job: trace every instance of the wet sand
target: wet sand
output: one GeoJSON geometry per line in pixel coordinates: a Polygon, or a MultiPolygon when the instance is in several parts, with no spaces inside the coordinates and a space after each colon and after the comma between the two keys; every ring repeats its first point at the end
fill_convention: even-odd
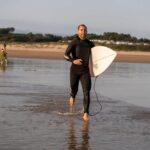
{"type": "MultiPolygon", "coordinates": [[[[69,92],[69,63],[63,60],[16,58],[10,58],[8,65],[4,71],[0,70],[0,150],[62,150],[60,149],[69,150],[149,150],[150,144],[150,108],[133,105],[119,99],[119,95],[124,96],[125,99],[131,98],[132,99],[139,97],[141,102],[144,98],[149,98],[149,90],[146,97],[142,93],[138,92],[141,96],[140,98],[137,94],[140,85],[140,91],[144,90],[145,91],[150,89],[149,77],[150,72],[149,65],[126,63],[115,63],[105,74],[105,75],[97,80],[96,89],[103,108],[101,112],[96,115],[91,117],[90,122],[87,123],[82,120],[82,91],[79,90],[75,106],[71,110],[68,104],[69,92]],[[114,93],[118,99],[111,97],[111,93],[114,93]],[[108,92],[104,95],[103,89],[108,92]],[[114,89],[117,87],[116,93],[114,89]],[[127,88],[123,89],[125,85],[127,88]],[[129,96],[133,93],[132,97],[129,96]]],[[[91,103],[90,112],[91,114],[95,113],[100,109],[93,90],[91,92],[91,103]]]]}
{"type": "MultiPolygon", "coordinates": [[[[47,44],[14,44],[12,43],[7,46],[8,56],[9,57],[22,57],[27,58],[25,57],[32,58],[39,58],[56,59],[63,59],[64,52],[67,46],[66,44],[53,43],[47,44]]],[[[135,62],[146,63],[150,63],[150,52],[132,51],[133,52],[121,51],[117,51],[118,54],[115,60],[115,61],[122,62],[135,62]]],[[[0,46],[2,46],[1,44],[0,46]]]]}
{"type": "MultiPolygon", "coordinates": [[[[68,150],[149,150],[150,142],[150,109],[148,108],[131,104],[130,101],[135,99],[141,101],[149,99],[148,88],[149,90],[149,67],[141,66],[137,72],[139,64],[134,67],[130,67],[131,64],[114,64],[114,68],[104,75],[101,79],[97,81],[97,90],[100,91],[98,94],[100,100],[103,108],[99,114],[91,117],[90,122],[86,123],[82,120],[82,92],[79,90],[75,107],[71,110],[68,104],[69,92],[69,63],[62,60],[66,45],[57,45],[53,44],[49,45],[34,45],[30,44],[24,45],[13,44],[7,46],[9,63],[5,69],[0,70],[0,150],[24,150],[28,149],[33,150],[57,150],[61,149],[68,150]],[[125,98],[126,102],[121,100],[121,98],[125,98]],[[33,58],[45,58],[43,59],[31,59],[33,58]],[[141,94],[142,90],[146,93],[141,94]],[[101,92],[105,95],[99,95],[101,92]],[[126,96],[122,97],[124,93],[126,96]]],[[[150,63],[150,53],[146,52],[119,52],[115,62],[135,62],[150,63]]],[[[95,92],[91,91],[91,99],[92,99],[90,111],[91,113],[95,113],[100,109],[95,96],[95,92]]]]}

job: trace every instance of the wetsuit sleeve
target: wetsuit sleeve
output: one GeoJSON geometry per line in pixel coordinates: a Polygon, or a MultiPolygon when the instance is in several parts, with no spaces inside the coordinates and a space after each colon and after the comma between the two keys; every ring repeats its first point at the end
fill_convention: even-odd
{"type": "Polygon", "coordinates": [[[92,41],[91,43],[91,47],[92,49],[95,45],[92,41]]]}
{"type": "Polygon", "coordinates": [[[64,58],[68,61],[73,62],[74,59],[73,59],[72,55],[71,55],[73,51],[75,46],[74,45],[72,41],[68,46],[64,54],[64,58]]]}

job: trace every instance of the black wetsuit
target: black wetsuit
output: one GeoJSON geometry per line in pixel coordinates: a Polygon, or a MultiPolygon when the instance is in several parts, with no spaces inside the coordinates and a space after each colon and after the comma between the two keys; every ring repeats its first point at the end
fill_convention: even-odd
{"type": "Polygon", "coordinates": [[[88,40],[89,39],[81,40],[77,35],[68,46],[68,47],[66,50],[64,57],[66,59],[69,61],[73,62],[73,60],[80,59],[82,59],[82,65],[76,65],[72,63],[70,70],[70,75],[71,93],[71,97],[75,98],[76,95],[78,90],[79,81],[81,81],[82,89],[83,89],[84,99],[83,103],[84,107],[84,113],[89,113],[90,95],[91,83],[91,79],[89,71],[89,57],[91,53],[91,48],[94,47],[94,43],[88,40]]]}

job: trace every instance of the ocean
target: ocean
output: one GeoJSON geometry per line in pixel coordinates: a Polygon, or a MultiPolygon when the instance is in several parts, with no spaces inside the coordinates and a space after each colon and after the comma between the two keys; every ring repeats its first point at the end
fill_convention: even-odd
{"type": "Polygon", "coordinates": [[[92,78],[90,114],[96,114],[91,116],[89,122],[82,121],[83,97],[81,85],[80,84],[75,106],[71,109],[68,103],[70,90],[69,85],[69,75],[70,63],[64,60],[35,59],[27,58],[9,58],[8,66],[0,68],[0,146],[0,150],[24,150],[28,149],[33,150],[56,150],[60,149],[69,150],[149,150],[150,146],[150,96],[149,92],[150,86],[150,65],[145,63],[131,63],[115,62],[102,74],[96,79],[92,78]],[[102,110],[99,109],[102,105],[102,110]]]}

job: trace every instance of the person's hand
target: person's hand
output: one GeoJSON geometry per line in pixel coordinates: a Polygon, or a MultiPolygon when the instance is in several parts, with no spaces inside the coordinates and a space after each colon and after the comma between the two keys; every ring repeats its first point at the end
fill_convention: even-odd
{"type": "Polygon", "coordinates": [[[73,64],[78,65],[82,65],[82,59],[77,59],[73,61],[73,64]]]}

